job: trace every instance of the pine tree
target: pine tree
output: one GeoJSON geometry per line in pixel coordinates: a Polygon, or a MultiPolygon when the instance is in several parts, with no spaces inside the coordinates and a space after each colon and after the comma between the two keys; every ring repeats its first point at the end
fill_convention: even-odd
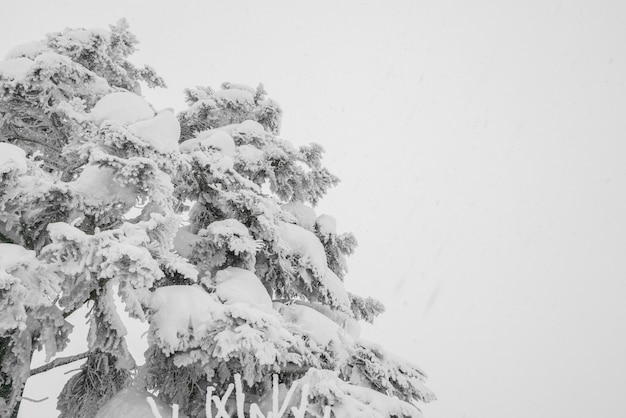
{"type": "Polygon", "coordinates": [[[124,20],[106,30],[71,29],[48,35],[45,41],[16,47],[0,65],[0,248],[0,416],[16,415],[34,350],[45,349],[49,359],[66,346],[73,327],[65,319],[84,304],[90,307],[88,350],[82,369],[67,382],[57,402],[62,417],[107,417],[114,406],[152,391],[161,404],[176,404],[189,417],[205,417],[207,390],[222,398],[235,375],[241,375],[247,404],[269,405],[274,373],[284,385],[309,384],[309,415],[321,417],[327,404],[336,416],[422,416],[415,403],[435,399],[424,383],[426,375],[416,366],[359,337],[359,320],[371,321],[384,309],[378,301],[348,293],[343,285],[347,270],[346,257],[354,252],[357,242],[351,233],[338,233],[334,217],[316,214],[314,208],[330,187],[340,181],[321,164],[323,149],[318,144],[296,147],[280,137],[281,108],[263,89],[225,82],[220,89],[201,87],[185,90],[188,108],[176,117],[169,108],[158,112],[140,96],[140,81],[151,87],[165,85],[150,67],[138,69],[127,61],[137,42],[124,20]],[[126,331],[113,295],[119,294],[124,308],[131,316],[150,323],[145,364],[138,367],[125,342],[126,331]]]}

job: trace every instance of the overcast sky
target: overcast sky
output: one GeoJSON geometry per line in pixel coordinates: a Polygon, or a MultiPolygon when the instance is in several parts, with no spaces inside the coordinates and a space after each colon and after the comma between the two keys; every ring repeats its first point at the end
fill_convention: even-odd
{"type": "Polygon", "coordinates": [[[318,1],[184,2],[146,1],[23,1],[0,1],[0,56],[19,43],[42,38],[45,33],[71,27],[103,27],[125,16],[142,44],[133,61],[152,65],[167,81],[169,90],[144,93],[155,106],[183,109],[181,89],[198,85],[217,86],[224,81],[263,85],[284,109],[282,136],[297,144],[316,142],[325,146],[327,166],[343,180],[317,210],[336,216],[340,231],[354,231],[360,244],[346,282],[349,290],[381,298],[389,310],[374,326],[365,330],[366,336],[424,367],[440,400],[423,407],[426,418],[547,418],[584,417],[623,418],[626,414],[626,5],[620,1],[318,1]]]}

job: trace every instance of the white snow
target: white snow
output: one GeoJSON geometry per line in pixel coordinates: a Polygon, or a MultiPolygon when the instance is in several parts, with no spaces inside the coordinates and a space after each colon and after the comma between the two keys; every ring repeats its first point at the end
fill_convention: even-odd
{"type": "Polygon", "coordinates": [[[212,234],[217,235],[224,236],[231,235],[250,236],[248,228],[243,224],[239,221],[235,219],[224,219],[224,220],[212,222],[207,228],[207,231],[212,234]]]}
{"type": "Polygon", "coordinates": [[[248,164],[257,164],[264,160],[265,152],[256,147],[251,145],[242,145],[237,148],[236,152],[240,161],[244,161],[248,164]]]}
{"type": "Polygon", "coordinates": [[[267,309],[272,309],[272,301],[270,296],[260,280],[255,274],[248,270],[234,267],[229,267],[216,273],[214,278],[216,282],[216,293],[219,299],[225,304],[244,303],[258,308],[267,309]]]}
{"type": "Polygon", "coordinates": [[[221,87],[225,90],[237,89],[249,92],[250,94],[254,94],[256,93],[256,89],[250,86],[244,84],[238,83],[224,82],[221,87]]]}
{"type": "Polygon", "coordinates": [[[114,170],[107,167],[100,167],[91,165],[84,168],[77,179],[75,181],[68,183],[68,186],[85,197],[86,202],[90,204],[95,205],[101,202],[109,203],[115,200],[119,200],[132,207],[136,202],[137,196],[136,192],[132,186],[124,186],[114,179],[114,170]]]}
{"type": "Polygon", "coordinates": [[[153,118],[155,113],[153,109],[142,97],[130,92],[117,92],[106,95],[98,101],[89,114],[91,119],[98,125],[107,120],[111,120],[125,126],[136,122],[153,118]]]}
{"type": "Polygon", "coordinates": [[[255,255],[260,246],[261,242],[254,240],[247,227],[236,219],[224,219],[224,220],[212,222],[206,229],[199,231],[199,235],[204,236],[213,236],[213,239],[226,242],[229,249],[237,255],[245,253],[255,255]]]}
{"type": "Polygon", "coordinates": [[[146,120],[141,120],[127,127],[131,132],[140,138],[149,143],[158,151],[164,153],[170,153],[178,150],[178,141],[180,137],[180,133],[181,129],[178,120],[174,114],[173,109],[168,108],[159,112],[153,118],[146,120]]]}
{"type": "Polygon", "coordinates": [[[49,52],[45,52],[37,56],[34,61],[39,68],[61,68],[65,67],[70,68],[76,68],[77,64],[75,63],[69,58],[51,51],[49,52]]]}
{"type": "MultiPolygon", "coordinates": [[[[130,386],[120,391],[103,405],[94,418],[156,418],[153,413],[147,400],[148,397],[153,400],[162,418],[172,418],[172,407],[145,390],[130,386]]],[[[179,418],[187,417],[179,412],[179,418]]]]}
{"type": "MultiPolygon", "coordinates": [[[[422,414],[415,406],[396,397],[388,396],[373,389],[354,385],[339,378],[337,371],[310,368],[304,377],[293,382],[301,388],[305,385],[309,387],[308,396],[331,406],[333,418],[389,418],[393,417],[400,418],[410,417],[415,418],[423,418],[422,414]]],[[[314,415],[314,410],[309,409],[309,414],[314,415]]],[[[301,392],[301,389],[296,391],[301,392]]]]}
{"type": "Polygon", "coordinates": [[[235,145],[234,141],[232,137],[229,133],[224,131],[220,129],[213,129],[215,130],[206,131],[198,136],[201,145],[214,148],[220,151],[224,155],[231,158],[234,158],[235,152],[235,145]]]}
{"type": "Polygon", "coordinates": [[[355,416],[364,417],[411,417],[416,418],[423,417],[418,409],[408,402],[402,401],[395,396],[391,397],[375,390],[365,387],[350,384],[346,382],[338,385],[341,389],[343,393],[342,402],[333,408],[333,413],[336,418],[351,418],[355,416]]]}
{"type": "Polygon", "coordinates": [[[200,110],[204,108],[215,109],[217,105],[216,104],[215,100],[212,98],[204,98],[206,99],[201,99],[192,104],[186,111],[185,113],[189,115],[193,115],[198,113],[200,110]]]}
{"type": "Polygon", "coordinates": [[[65,43],[71,42],[84,44],[89,47],[93,42],[94,38],[99,37],[103,38],[107,42],[110,38],[109,32],[102,28],[98,28],[86,29],[81,28],[69,30],[63,33],[58,39],[62,40],[65,43]]]}
{"type": "Polygon", "coordinates": [[[204,335],[216,312],[222,312],[221,304],[214,297],[199,286],[179,285],[181,286],[166,286],[156,289],[152,296],[150,306],[155,312],[152,319],[151,326],[155,332],[155,337],[159,340],[161,348],[167,353],[172,353],[185,344],[178,336],[190,334],[199,338],[204,335]]]}
{"type": "Polygon", "coordinates": [[[304,262],[308,261],[311,266],[321,275],[325,274],[327,267],[327,260],[324,247],[317,237],[311,232],[300,226],[282,222],[278,228],[280,236],[289,246],[293,252],[299,254],[304,262]]]}
{"type": "Polygon", "coordinates": [[[317,218],[316,223],[318,229],[322,236],[327,238],[331,235],[336,235],[337,231],[337,223],[335,218],[331,216],[326,214],[322,214],[317,218]]]}
{"type": "Polygon", "coordinates": [[[49,48],[43,43],[39,41],[34,41],[32,42],[24,43],[16,46],[7,53],[5,59],[11,59],[23,57],[33,59],[40,54],[49,51],[49,48]]]}
{"type": "Polygon", "coordinates": [[[342,307],[344,311],[350,311],[351,302],[343,283],[339,277],[329,268],[327,268],[326,273],[324,277],[324,284],[327,288],[334,302],[342,307]]]}
{"type": "Polygon", "coordinates": [[[9,143],[0,142],[0,174],[7,173],[13,171],[24,174],[27,170],[27,159],[25,151],[19,147],[9,143]]]}
{"type": "Polygon", "coordinates": [[[215,93],[215,97],[222,100],[239,103],[254,104],[254,94],[249,91],[244,90],[236,88],[231,88],[233,89],[221,90],[215,93]]]}
{"type": "Polygon", "coordinates": [[[0,243],[0,271],[10,271],[15,265],[24,264],[28,265],[36,262],[36,256],[34,251],[25,248],[19,245],[6,243],[0,243]]]}
{"type": "Polygon", "coordinates": [[[330,342],[339,339],[340,326],[323,314],[309,307],[297,304],[279,306],[279,311],[285,320],[299,325],[303,332],[320,346],[323,347],[327,346],[330,342]]]}
{"type": "Polygon", "coordinates": [[[251,120],[245,120],[238,125],[237,128],[239,131],[248,133],[257,134],[264,134],[266,133],[264,127],[259,123],[255,121],[251,120]]]}
{"type": "Polygon", "coordinates": [[[311,207],[304,204],[300,202],[291,202],[280,206],[282,209],[292,214],[295,218],[297,224],[302,227],[308,230],[312,231],[316,222],[317,216],[315,212],[311,207]]]}
{"type": "Polygon", "coordinates": [[[26,77],[34,62],[31,59],[23,57],[18,58],[8,59],[4,61],[0,61],[0,78],[11,79],[18,81],[22,80],[26,77]]]}

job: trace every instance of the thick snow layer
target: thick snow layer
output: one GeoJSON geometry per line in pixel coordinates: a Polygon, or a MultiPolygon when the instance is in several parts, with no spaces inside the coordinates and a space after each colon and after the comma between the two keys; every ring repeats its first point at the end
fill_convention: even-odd
{"type": "Polygon", "coordinates": [[[246,162],[248,164],[257,164],[263,161],[265,156],[265,152],[256,147],[251,145],[243,145],[238,147],[237,148],[237,153],[239,160],[246,162]]]}
{"type": "Polygon", "coordinates": [[[361,334],[361,328],[357,320],[354,319],[346,313],[333,309],[326,305],[320,303],[304,301],[300,300],[295,302],[295,303],[309,307],[321,313],[331,319],[337,324],[350,336],[355,340],[359,338],[361,334]]]}
{"type": "Polygon", "coordinates": [[[237,125],[237,129],[242,132],[257,134],[264,134],[266,133],[264,127],[259,122],[251,120],[246,120],[237,125]]]}
{"type": "Polygon", "coordinates": [[[322,236],[327,237],[331,235],[335,235],[337,232],[337,223],[335,218],[331,216],[326,214],[322,214],[317,218],[316,223],[318,231],[320,232],[322,236]]]}
{"type": "Polygon", "coordinates": [[[327,260],[324,247],[317,237],[311,232],[297,225],[286,223],[282,223],[278,229],[280,236],[289,246],[293,252],[299,254],[305,263],[307,262],[322,275],[327,271],[327,260]]]}
{"type": "Polygon", "coordinates": [[[6,243],[0,243],[0,271],[10,271],[15,265],[24,264],[28,265],[36,262],[35,252],[27,249],[19,245],[6,243]]]}
{"type": "Polygon", "coordinates": [[[244,269],[233,267],[229,267],[225,269],[217,272],[215,276],[216,286],[216,293],[219,299],[225,304],[242,303],[248,304],[259,308],[272,309],[272,301],[270,296],[260,280],[255,274],[250,271],[244,269]]]}
{"type": "MultiPolygon", "coordinates": [[[[112,398],[103,405],[94,418],[156,418],[146,398],[151,398],[154,402],[158,411],[162,418],[172,418],[172,407],[148,392],[144,390],[131,386],[124,389],[119,392],[112,398]]],[[[179,413],[179,418],[187,417],[179,413]]]]}
{"type": "Polygon", "coordinates": [[[300,202],[291,202],[280,206],[282,209],[292,214],[295,218],[297,224],[302,227],[308,230],[313,230],[314,226],[316,222],[317,216],[314,210],[310,207],[300,202]]]}
{"type": "Polygon", "coordinates": [[[200,337],[205,334],[208,324],[212,322],[214,313],[222,311],[221,304],[214,297],[199,286],[179,285],[181,286],[166,286],[155,289],[149,307],[155,311],[152,321],[152,326],[155,331],[155,337],[160,341],[162,349],[166,352],[174,352],[179,346],[183,346],[185,342],[181,341],[177,335],[189,334],[200,337]]]}
{"type": "Polygon", "coordinates": [[[233,235],[246,236],[250,236],[248,228],[244,224],[239,221],[235,219],[224,219],[224,220],[212,222],[207,228],[208,232],[214,235],[223,236],[233,235]]]}
{"type": "Polygon", "coordinates": [[[351,302],[343,283],[339,277],[329,268],[327,268],[326,273],[324,277],[324,284],[327,288],[331,297],[335,303],[339,305],[346,311],[350,311],[351,302]]]}
{"type": "Polygon", "coordinates": [[[27,160],[25,151],[19,147],[8,143],[0,142],[0,174],[7,173],[13,171],[20,173],[25,173],[27,170],[27,160]]]}
{"type": "Polygon", "coordinates": [[[215,97],[222,100],[239,103],[246,103],[252,105],[254,104],[254,94],[249,91],[244,90],[236,88],[231,88],[233,89],[221,90],[215,93],[215,97]]]}
{"type": "Polygon", "coordinates": [[[137,122],[127,127],[131,132],[140,138],[149,143],[158,151],[164,153],[170,153],[178,150],[178,143],[180,136],[181,129],[178,120],[174,114],[172,109],[167,108],[161,111],[154,117],[150,119],[137,122]]]}
{"type": "Polygon", "coordinates": [[[11,59],[23,57],[34,59],[38,55],[44,52],[48,52],[49,48],[43,43],[38,41],[34,41],[32,42],[24,43],[17,46],[10,50],[4,59],[11,59]]]}
{"type": "Polygon", "coordinates": [[[211,147],[217,149],[224,155],[231,158],[234,158],[235,152],[235,144],[231,135],[223,130],[219,129],[213,129],[215,130],[206,131],[198,135],[198,139],[200,144],[205,147],[211,147]]]}
{"type": "Polygon", "coordinates": [[[11,79],[18,81],[22,80],[26,77],[34,62],[30,58],[21,57],[19,58],[9,59],[4,61],[0,61],[0,78],[11,79]]]}
{"type": "Polygon", "coordinates": [[[137,197],[136,192],[132,186],[124,186],[114,179],[114,170],[110,168],[94,166],[86,166],[75,181],[68,183],[71,188],[85,197],[86,203],[94,205],[100,202],[110,203],[116,200],[120,200],[132,207],[136,202],[137,197]]]}
{"type": "Polygon", "coordinates": [[[90,117],[95,123],[100,124],[106,120],[111,120],[125,126],[136,122],[153,118],[155,113],[152,107],[141,97],[133,93],[127,92],[117,92],[106,95],[98,101],[90,113],[90,117]]]}
{"type": "Polygon", "coordinates": [[[341,328],[336,323],[326,316],[319,312],[309,307],[297,304],[283,305],[279,307],[279,311],[285,320],[299,325],[302,330],[305,334],[319,345],[323,347],[327,346],[330,342],[338,339],[341,328]]]}
{"type": "Polygon", "coordinates": [[[66,67],[70,68],[78,66],[71,59],[63,55],[55,53],[56,52],[45,52],[37,56],[34,61],[39,68],[59,68],[66,67]]]}

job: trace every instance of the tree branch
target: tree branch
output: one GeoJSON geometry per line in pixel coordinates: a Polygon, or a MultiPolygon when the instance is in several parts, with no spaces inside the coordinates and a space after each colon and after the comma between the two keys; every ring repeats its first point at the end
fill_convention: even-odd
{"type": "Polygon", "coordinates": [[[82,353],[72,356],[58,358],[44,365],[31,370],[29,375],[31,376],[42,373],[57,367],[71,363],[75,361],[81,360],[87,358],[90,353],[89,351],[82,353]]]}

